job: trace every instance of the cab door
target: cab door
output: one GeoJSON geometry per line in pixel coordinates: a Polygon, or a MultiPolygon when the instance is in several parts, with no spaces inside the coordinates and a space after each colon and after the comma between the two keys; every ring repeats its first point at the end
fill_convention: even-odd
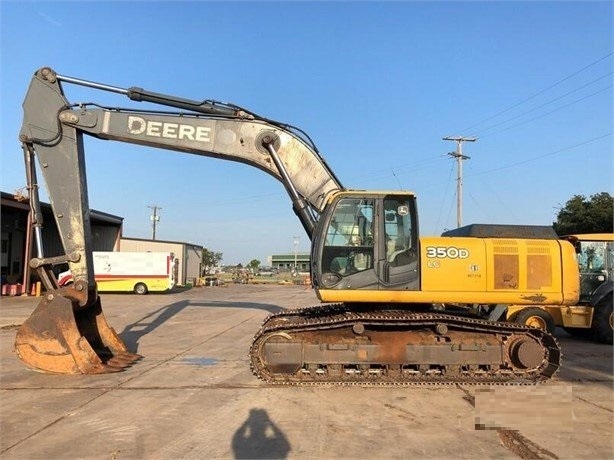
{"type": "Polygon", "coordinates": [[[380,231],[380,246],[385,249],[380,252],[380,257],[378,261],[378,274],[382,289],[420,290],[419,273],[419,259],[417,215],[414,195],[385,195],[380,202],[381,208],[381,218],[379,223],[380,231]]]}

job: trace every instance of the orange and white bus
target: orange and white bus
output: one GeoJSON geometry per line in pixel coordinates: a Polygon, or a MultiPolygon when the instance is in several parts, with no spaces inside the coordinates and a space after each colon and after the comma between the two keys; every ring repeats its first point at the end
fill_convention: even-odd
{"type": "MultiPolygon", "coordinates": [[[[142,295],[151,292],[163,292],[171,289],[175,286],[174,267],[175,259],[173,253],[157,252],[93,252],[94,270],[95,281],[99,292],[132,292],[142,295]]],[[[60,287],[72,283],[72,275],[70,270],[59,274],[58,280],[60,287]]]]}

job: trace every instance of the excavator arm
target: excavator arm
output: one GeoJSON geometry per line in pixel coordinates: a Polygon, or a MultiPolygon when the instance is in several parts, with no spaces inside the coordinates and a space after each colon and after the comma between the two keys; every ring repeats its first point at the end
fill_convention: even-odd
{"type": "Polygon", "coordinates": [[[135,88],[125,89],[60,75],[49,68],[42,68],[33,75],[23,106],[24,118],[19,137],[24,151],[37,254],[29,263],[37,270],[48,294],[18,334],[16,347],[21,359],[33,367],[54,372],[108,372],[108,358],[94,359],[94,352],[83,339],[83,331],[92,331],[88,340],[98,348],[116,350],[111,356],[126,356],[127,351],[114,331],[106,324],[95,287],[91,246],[92,242],[83,140],[84,134],[92,137],[172,150],[244,163],[258,168],[278,179],[289,194],[294,209],[310,239],[329,194],[342,189],[341,184],[305,133],[288,125],[264,118],[237,106],[213,101],[194,101],[135,88]],[[113,108],[91,103],[72,103],[67,99],[63,85],[72,84],[101,91],[122,94],[132,100],[163,106],[165,111],[113,108]],[[41,235],[42,220],[39,205],[35,156],[42,171],[65,255],[45,258],[41,235]],[[75,283],[69,288],[60,288],[50,267],[68,262],[75,283]],[[67,344],[65,338],[50,341],[44,331],[50,327],[59,328],[52,336],[72,336],[73,344],[67,344]],[[50,313],[61,304],[64,313],[50,313]],[[58,317],[66,318],[64,325],[58,326],[58,317]],[[66,356],[62,363],[53,356],[66,356]],[[74,309],[76,324],[71,321],[72,313],[74,309]],[[173,112],[167,108],[182,109],[173,112]]]}
{"type": "MultiPolygon", "coordinates": [[[[343,187],[306,135],[302,138],[290,126],[263,118],[232,105],[208,101],[200,102],[149,92],[139,88],[123,89],[59,75],[49,68],[43,68],[34,75],[24,102],[24,119],[20,136],[29,165],[33,164],[32,157],[37,154],[66,254],[65,259],[56,262],[68,262],[75,280],[94,286],[90,257],[89,210],[83,143],[83,134],[98,138],[161,148],[244,163],[259,168],[281,181],[290,196],[294,209],[310,238],[318,216],[323,211],[326,195],[343,187]],[[158,112],[102,107],[96,104],[73,104],[66,99],[61,82],[91,87],[100,90],[124,94],[133,100],[150,102],[185,109],[181,112],[158,112]]],[[[36,265],[45,265],[40,259],[36,265]]],[[[47,283],[46,289],[55,288],[47,283]]]]}

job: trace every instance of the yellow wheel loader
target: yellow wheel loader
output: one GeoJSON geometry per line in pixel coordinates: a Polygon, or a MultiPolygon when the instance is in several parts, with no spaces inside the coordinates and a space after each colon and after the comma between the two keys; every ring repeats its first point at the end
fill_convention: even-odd
{"type": "Polygon", "coordinates": [[[614,233],[601,233],[599,234],[583,234],[562,236],[562,238],[572,243],[576,249],[580,273],[580,295],[578,304],[561,306],[551,305],[534,306],[514,305],[509,307],[507,313],[507,319],[514,322],[544,329],[552,333],[557,325],[572,335],[587,338],[599,343],[613,344],[614,317],[613,309],[614,265],[614,233]]]}

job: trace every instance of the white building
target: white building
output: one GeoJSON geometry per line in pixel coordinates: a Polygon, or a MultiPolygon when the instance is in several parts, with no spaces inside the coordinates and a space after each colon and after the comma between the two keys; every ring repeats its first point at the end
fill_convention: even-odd
{"type": "Polygon", "coordinates": [[[184,285],[190,283],[194,285],[196,280],[200,276],[202,265],[202,246],[183,242],[167,241],[121,237],[118,249],[119,252],[170,252],[174,254],[176,260],[178,259],[176,278],[178,285],[184,285]]]}

